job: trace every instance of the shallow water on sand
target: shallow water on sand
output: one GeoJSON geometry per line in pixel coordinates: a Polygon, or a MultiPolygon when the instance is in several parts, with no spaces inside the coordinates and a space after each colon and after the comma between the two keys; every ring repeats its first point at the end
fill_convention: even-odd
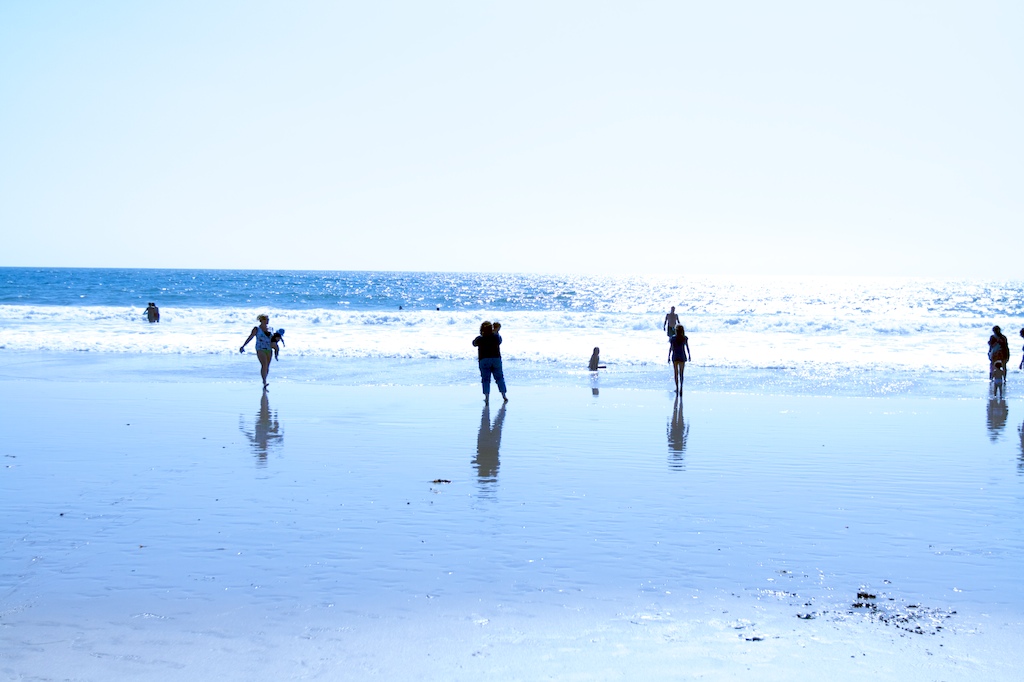
{"type": "Polygon", "coordinates": [[[499,621],[504,612],[542,619],[549,609],[620,615],[642,603],[647,612],[711,613],[727,599],[768,609],[772,617],[821,621],[869,613],[851,605],[866,591],[894,613],[927,612],[926,635],[947,637],[1024,620],[1024,590],[1018,578],[1024,555],[1024,443],[1019,402],[919,398],[826,398],[693,392],[678,400],[664,391],[530,385],[514,390],[510,404],[484,406],[471,387],[357,387],[279,383],[263,396],[252,385],[217,383],[105,384],[5,381],[0,507],[4,522],[0,580],[7,588],[0,603],[0,624],[25,633],[45,620],[53,634],[76,629],[76,614],[99,613],[111,624],[141,617],[204,621],[227,609],[336,610],[340,618],[393,618],[429,622],[441,611],[483,621],[499,621]]]}

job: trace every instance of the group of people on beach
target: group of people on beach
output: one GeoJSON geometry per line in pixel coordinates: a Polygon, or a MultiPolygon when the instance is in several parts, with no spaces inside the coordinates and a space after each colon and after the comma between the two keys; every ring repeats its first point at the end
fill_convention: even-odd
{"type": "MultiPolygon", "coordinates": [[[[502,341],[499,322],[484,321],[481,325],[479,335],[471,342],[478,352],[478,362],[485,402],[489,399],[492,378],[501,394],[504,402],[508,402],[507,389],[503,372],[500,348],[502,341]]],[[[673,367],[673,375],[676,395],[681,395],[684,380],[685,364],[692,359],[685,330],[673,305],[663,321],[663,330],[667,333],[669,345],[668,361],[673,367]]],[[[261,367],[261,375],[265,389],[268,384],[267,378],[272,359],[279,359],[280,347],[283,343],[284,329],[273,330],[269,326],[269,315],[261,314],[257,317],[259,324],[253,328],[240,349],[242,354],[250,341],[256,338],[256,351],[261,367]]],[[[1006,376],[1006,369],[1010,356],[1009,342],[998,325],[993,327],[989,342],[990,377],[995,395],[1002,395],[1006,376]]],[[[600,349],[595,347],[589,363],[589,370],[596,371],[606,367],[600,364],[600,349]]],[[[155,309],[155,319],[150,315],[149,322],[159,322],[159,312],[151,302],[146,314],[155,309]]],[[[1024,356],[1018,368],[1024,371],[1024,356]]],[[[1019,334],[1024,339],[1024,327],[1019,334]]]]}

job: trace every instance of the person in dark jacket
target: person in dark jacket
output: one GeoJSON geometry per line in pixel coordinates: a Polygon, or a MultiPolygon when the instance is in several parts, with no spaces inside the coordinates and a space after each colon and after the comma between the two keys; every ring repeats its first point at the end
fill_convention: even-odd
{"type": "Polygon", "coordinates": [[[1009,360],[1010,354],[1008,339],[1001,333],[1001,328],[997,325],[992,328],[992,334],[988,342],[989,349],[988,354],[990,362],[990,373],[992,372],[996,362],[1002,361],[1004,368],[1009,360]]]}
{"type": "Polygon", "coordinates": [[[484,320],[480,328],[480,335],[473,340],[472,345],[478,348],[478,359],[485,402],[489,400],[490,386],[492,374],[505,403],[508,402],[506,387],[503,375],[500,348],[502,341],[501,336],[496,332],[501,326],[484,320]]]}

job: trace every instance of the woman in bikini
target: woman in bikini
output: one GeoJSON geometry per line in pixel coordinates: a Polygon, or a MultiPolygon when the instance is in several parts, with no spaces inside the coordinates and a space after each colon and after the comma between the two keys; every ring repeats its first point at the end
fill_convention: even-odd
{"type": "Polygon", "coordinates": [[[267,379],[273,351],[272,342],[273,331],[268,328],[269,320],[269,316],[261,313],[258,317],[259,325],[253,328],[249,336],[240,348],[240,352],[244,354],[246,345],[254,338],[256,339],[256,353],[261,365],[261,374],[264,389],[266,389],[268,384],[267,379]]]}
{"type": "Polygon", "coordinates": [[[674,336],[669,338],[670,347],[669,356],[669,360],[673,365],[676,394],[681,395],[683,379],[684,379],[685,363],[690,360],[690,355],[687,337],[683,325],[677,325],[674,336]]]}

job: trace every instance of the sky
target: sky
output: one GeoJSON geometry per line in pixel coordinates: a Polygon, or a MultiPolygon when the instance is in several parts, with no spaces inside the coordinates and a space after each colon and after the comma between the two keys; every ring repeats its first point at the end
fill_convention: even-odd
{"type": "Polygon", "coordinates": [[[1009,277],[1024,206],[1024,2],[557,2],[168,2],[0,1],[0,266],[148,267],[784,275],[883,275],[937,277],[1009,277]]]}

